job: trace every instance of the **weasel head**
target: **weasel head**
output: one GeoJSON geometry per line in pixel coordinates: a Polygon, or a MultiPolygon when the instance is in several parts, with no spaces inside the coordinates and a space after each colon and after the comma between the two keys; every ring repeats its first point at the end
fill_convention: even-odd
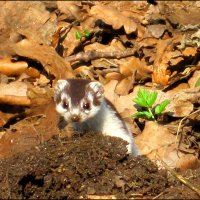
{"type": "Polygon", "coordinates": [[[56,109],[59,114],[64,117],[67,122],[83,122],[95,116],[99,111],[104,98],[104,91],[103,87],[99,82],[86,80],[87,79],[68,79],[66,80],[58,80],[55,87],[55,93],[54,100],[56,104],[56,109]]]}

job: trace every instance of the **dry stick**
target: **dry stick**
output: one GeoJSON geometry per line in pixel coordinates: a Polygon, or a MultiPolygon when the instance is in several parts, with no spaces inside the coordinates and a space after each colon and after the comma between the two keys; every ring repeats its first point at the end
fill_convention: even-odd
{"type": "MultiPolygon", "coordinates": [[[[183,120],[187,119],[188,117],[199,112],[200,112],[200,109],[199,109],[195,111],[181,119],[179,124],[178,127],[176,135],[176,140],[175,144],[177,144],[178,137],[179,131],[180,133],[180,128],[182,124],[183,120]]],[[[179,141],[178,148],[179,150],[180,143],[179,141]]]]}
{"type": "Polygon", "coordinates": [[[120,51],[109,51],[105,52],[93,50],[85,52],[79,52],[78,54],[70,56],[66,58],[64,59],[69,62],[80,61],[88,62],[88,61],[101,58],[116,58],[118,59],[128,57],[134,55],[136,51],[136,48],[134,48],[130,50],[120,51]]]}
{"type": "Polygon", "coordinates": [[[195,187],[190,183],[186,180],[185,181],[184,177],[178,174],[167,165],[157,154],[157,158],[170,173],[182,183],[188,187],[195,192],[196,192],[199,197],[200,197],[200,189],[199,189],[195,187]]]}
{"type": "Polygon", "coordinates": [[[161,193],[151,199],[157,199],[158,198],[166,192],[161,192],[161,193]]]}

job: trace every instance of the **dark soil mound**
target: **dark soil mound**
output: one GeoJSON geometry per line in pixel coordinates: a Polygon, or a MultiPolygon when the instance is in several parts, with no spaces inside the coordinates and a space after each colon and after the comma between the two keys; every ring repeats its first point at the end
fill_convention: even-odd
{"type": "Polygon", "coordinates": [[[32,198],[37,198],[41,199],[54,198],[64,199],[69,198],[77,198],[81,196],[85,197],[90,194],[103,195],[115,195],[119,198],[129,198],[137,194],[141,194],[147,196],[155,196],[163,191],[167,187],[168,183],[166,173],[158,170],[156,166],[150,162],[147,158],[141,156],[136,158],[131,156],[126,155],[126,143],[120,139],[91,134],[87,134],[83,136],[75,136],[61,141],[56,137],[45,143],[29,151],[14,156],[0,161],[0,198],[32,198]]]}

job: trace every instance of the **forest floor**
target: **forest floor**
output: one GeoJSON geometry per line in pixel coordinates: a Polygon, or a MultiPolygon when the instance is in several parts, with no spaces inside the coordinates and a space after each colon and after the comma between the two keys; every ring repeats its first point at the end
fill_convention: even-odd
{"type": "Polygon", "coordinates": [[[64,199],[73,198],[96,199],[200,199],[200,193],[200,114],[200,56],[199,52],[200,40],[200,3],[196,1],[168,2],[158,0],[157,5],[151,5],[145,1],[41,1],[13,2],[0,2],[0,177],[0,199],[64,199]],[[59,117],[55,110],[55,104],[53,100],[55,83],[61,78],[85,78],[98,81],[104,86],[105,97],[111,101],[122,117],[129,125],[141,154],[138,158],[127,154],[126,142],[118,138],[104,136],[100,133],[93,133],[79,134],[71,130],[70,125],[61,130],[58,125],[59,117]],[[132,100],[137,96],[139,89],[143,87],[158,94],[155,105],[159,105],[164,100],[171,102],[157,121],[130,117],[138,111],[132,100]]]}

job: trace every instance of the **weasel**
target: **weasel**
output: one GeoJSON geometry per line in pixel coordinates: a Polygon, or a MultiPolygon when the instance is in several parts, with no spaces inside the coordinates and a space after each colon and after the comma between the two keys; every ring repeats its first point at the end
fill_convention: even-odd
{"type": "Polygon", "coordinates": [[[67,123],[72,123],[74,130],[81,132],[91,131],[95,132],[99,132],[105,135],[117,137],[121,138],[128,142],[127,148],[129,153],[136,156],[139,154],[131,133],[122,119],[119,114],[114,107],[104,96],[104,91],[103,87],[100,82],[94,81],[90,81],[86,79],[68,79],[66,80],[58,80],[55,86],[55,91],[54,100],[56,105],[56,109],[58,113],[62,116],[67,123]]]}

